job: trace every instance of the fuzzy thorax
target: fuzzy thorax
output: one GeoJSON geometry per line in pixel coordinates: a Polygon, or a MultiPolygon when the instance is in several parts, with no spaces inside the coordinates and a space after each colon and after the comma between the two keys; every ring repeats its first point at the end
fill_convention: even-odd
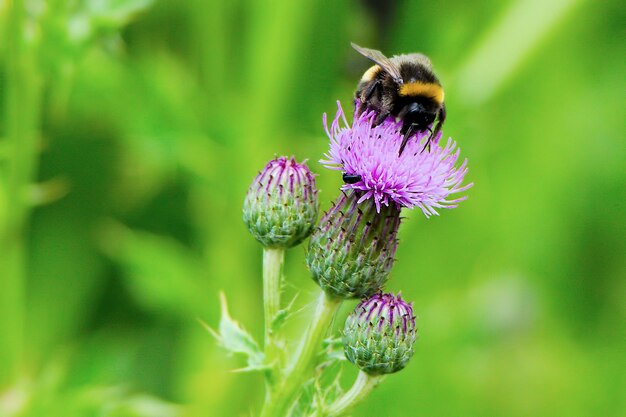
{"type": "Polygon", "coordinates": [[[399,95],[402,96],[418,97],[421,96],[430,98],[434,100],[439,104],[442,104],[444,101],[444,93],[443,89],[440,85],[435,83],[414,82],[410,82],[401,85],[399,89],[399,95]]]}

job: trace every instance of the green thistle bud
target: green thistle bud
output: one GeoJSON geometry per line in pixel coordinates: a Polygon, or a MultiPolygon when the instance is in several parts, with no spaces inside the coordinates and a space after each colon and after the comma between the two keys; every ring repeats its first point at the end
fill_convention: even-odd
{"type": "Polygon", "coordinates": [[[294,158],[279,157],[269,162],[264,169],[257,176],[250,187],[244,202],[243,213],[243,220],[251,234],[266,247],[277,247],[286,248],[294,246],[300,243],[309,236],[315,224],[318,213],[318,202],[314,176],[305,163],[300,164],[296,162],[294,158]]]}
{"type": "Polygon", "coordinates": [[[414,353],[413,347],[417,334],[412,304],[408,304],[401,299],[400,295],[386,294],[379,293],[368,299],[362,301],[348,317],[345,324],[343,342],[347,359],[365,372],[371,375],[387,374],[396,372],[404,368],[414,353]]]}
{"type": "Polygon", "coordinates": [[[392,266],[397,245],[397,233],[400,222],[400,210],[394,205],[381,207],[378,214],[374,201],[370,199],[359,202],[360,192],[350,190],[342,194],[320,221],[320,225],[314,232],[311,238],[306,261],[314,279],[327,294],[341,298],[360,298],[368,296],[380,290],[386,281],[392,266]]]}

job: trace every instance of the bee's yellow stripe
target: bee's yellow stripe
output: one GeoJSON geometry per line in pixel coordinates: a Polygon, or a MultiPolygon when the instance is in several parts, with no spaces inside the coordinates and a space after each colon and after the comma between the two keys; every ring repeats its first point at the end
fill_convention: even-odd
{"type": "Polygon", "coordinates": [[[412,83],[407,83],[400,86],[399,95],[402,96],[422,96],[429,97],[441,104],[444,100],[444,92],[441,86],[437,84],[432,83],[410,82],[412,83]]]}
{"type": "Polygon", "coordinates": [[[374,65],[367,70],[362,77],[361,81],[365,82],[373,80],[381,69],[379,65],[374,65]]]}

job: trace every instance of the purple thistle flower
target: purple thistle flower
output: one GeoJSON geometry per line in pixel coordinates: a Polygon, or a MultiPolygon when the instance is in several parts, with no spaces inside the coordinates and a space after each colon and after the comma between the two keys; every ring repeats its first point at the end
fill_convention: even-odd
{"type": "Polygon", "coordinates": [[[343,190],[353,189],[362,192],[359,202],[372,198],[379,212],[381,205],[397,204],[398,208],[405,207],[410,208],[419,207],[427,217],[438,215],[437,208],[456,208],[458,202],[465,200],[467,196],[451,199],[447,197],[469,189],[473,184],[461,185],[468,170],[466,159],[457,168],[455,165],[459,157],[460,149],[456,148],[456,143],[449,139],[444,147],[439,145],[441,134],[431,140],[430,149],[423,150],[430,132],[421,132],[410,138],[401,156],[397,154],[404,135],[400,131],[402,124],[389,117],[380,125],[372,127],[375,112],[365,112],[359,116],[355,116],[351,127],[347,121],[339,101],[338,110],[329,130],[326,113],[323,118],[324,126],[330,141],[330,151],[325,154],[326,160],[319,161],[328,168],[342,171],[347,174],[360,176],[360,180],[355,183],[342,185],[343,190]]]}

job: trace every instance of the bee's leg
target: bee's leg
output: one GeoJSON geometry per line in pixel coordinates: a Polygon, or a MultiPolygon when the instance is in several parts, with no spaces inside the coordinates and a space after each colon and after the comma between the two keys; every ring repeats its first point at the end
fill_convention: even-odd
{"type": "Polygon", "coordinates": [[[428,151],[430,152],[430,146],[431,140],[437,137],[442,128],[442,126],[446,118],[446,112],[445,105],[443,105],[438,114],[438,119],[436,124],[435,125],[434,130],[428,129],[431,133],[426,143],[422,152],[428,147],[428,151]]]}
{"type": "Polygon", "coordinates": [[[374,95],[380,86],[380,80],[375,80],[377,81],[372,82],[363,93],[363,99],[356,98],[360,101],[357,111],[358,115],[362,114],[367,108],[367,104],[374,95]]]}
{"type": "Polygon", "coordinates": [[[404,150],[408,142],[410,136],[413,132],[413,127],[414,129],[415,124],[411,124],[408,128],[404,134],[402,142],[400,147],[398,156],[400,156],[404,150]]]}
{"type": "Polygon", "coordinates": [[[367,89],[365,92],[365,101],[369,101],[372,97],[380,85],[380,79],[379,81],[378,79],[371,83],[371,84],[367,89]]]}
{"type": "Polygon", "coordinates": [[[430,145],[431,141],[434,136],[434,132],[433,131],[430,127],[426,129],[430,132],[430,134],[423,148],[420,153],[424,152],[427,148],[430,153],[430,145]]]}
{"type": "Polygon", "coordinates": [[[386,110],[381,110],[377,115],[374,120],[373,122],[373,126],[377,126],[379,125],[389,116],[390,112],[386,110]]]}
{"type": "Polygon", "coordinates": [[[358,103],[357,111],[357,115],[360,115],[366,110],[367,106],[366,102],[361,100],[357,98],[356,101],[357,105],[358,103]]]}

